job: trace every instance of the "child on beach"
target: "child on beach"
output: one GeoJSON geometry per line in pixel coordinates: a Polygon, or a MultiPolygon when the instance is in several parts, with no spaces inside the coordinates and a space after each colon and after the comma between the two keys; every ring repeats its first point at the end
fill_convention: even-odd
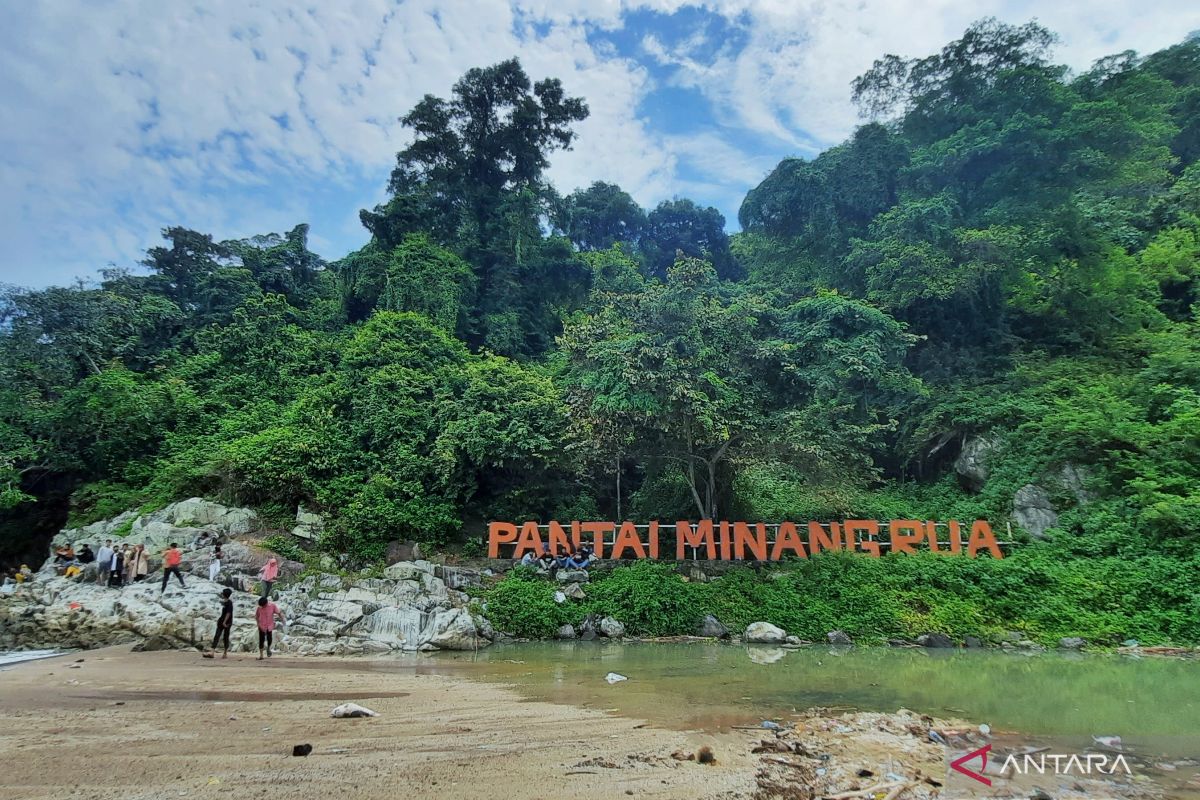
{"type": "Polygon", "coordinates": [[[282,622],[287,623],[281,611],[267,596],[261,596],[258,601],[258,607],[255,611],[259,634],[259,660],[263,659],[264,646],[267,659],[271,656],[271,650],[276,617],[282,622]]]}
{"type": "Polygon", "coordinates": [[[211,648],[212,654],[214,654],[219,640],[223,637],[224,645],[222,659],[227,658],[230,645],[230,633],[233,621],[233,603],[231,599],[232,592],[231,588],[225,588],[221,594],[223,600],[221,613],[217,621],[217,626],[211,648]]]}

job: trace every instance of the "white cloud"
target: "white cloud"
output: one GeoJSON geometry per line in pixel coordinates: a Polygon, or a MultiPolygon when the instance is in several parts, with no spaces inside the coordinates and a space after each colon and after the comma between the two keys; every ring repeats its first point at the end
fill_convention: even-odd
{"type": "Polygon", "coordinates": [[[746,39],[744,47],[712,50],[708,29],[673,49],[648,36],[642,59],[678,65],[675,81],[699,90],[713,103],[714,128],[666,136],[633,111],[653,87],[652,70],[589,38],[589,31],[620,29],[632,8],[679,9],[685,0],[406,0],[354,0],[303,7],[281,0],[215,0],[189,7],[138,0],[9,4],[0,40],[0,280],[41,285],[91,273],[108,262],[132,265],[165,225],[182,224],[229,238],[313,222],[313,242],[334,257],[355,241],[355,204],[377,200],[405,133],[395,119],[427,92],[445,95],[464,70],[519,54],[532,77],[559,76],[570,94],[585,96],[592,110],[572,151],[555,155],[550,176],[564,192],[602,178],[622,185],[644,204],[692,191],[727,208],[770,167],[775,156],[748,158],[744,135],[775,142],[779,155],[807,155],[844,137],[857,121],[849,102],[849,82],[884,51],[916,56],[932,52],[983,15],[1020,23],[1034,14],[1064,37],[1060,55],[1079,69],[1100,55],[1127,48],[1150,52],[1200,26],[1200,6],[1181,0],[1135,6],[1123,0],[1075,0],[1052,5],[992,0],[928,0],[917,8],[908,0],[735,0],[703,4],[726,16],[746,39]]]}

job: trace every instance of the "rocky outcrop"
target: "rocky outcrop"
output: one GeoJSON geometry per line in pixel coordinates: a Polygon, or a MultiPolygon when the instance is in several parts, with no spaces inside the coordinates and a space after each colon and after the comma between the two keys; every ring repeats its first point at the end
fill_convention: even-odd
{"type": "Polygon", "coordinates": [[[852,645],[854,640],[844,631],[840,630],[836,630],[827,633],[827,639],[830,644],[837,645],[852,645]]]}
{"type": "Polygon", "coordinates": [[[713,615],[706,615],[698,624],[695,632],[695,636],[717,638],[727,638],[730,634],[730,630],[713,615]]]}
{"type": "Polygon", "coordinates": [[[1057,525],[1058,515],[1046,490],[1034,484],[1026,484],[1015,493],[1013,501],[1013,516],[1018,525],[1036,539],[1048,539],[1044,532],[1057,525]]]}
{"type": "Polygon", "coordinates": [[[982,489],[990,473],[988,463],[989,457],[996,451],[997,444],[994,439],[983,436],[976,436],[967,439],[954,463],[954,469],[960,483],[969,491],[978,492],[982,489]]]}
{"type": "Polygon", "coordinates": [[[743,640],[748,643],[779,644],[786,640],[786,632],[782,629],[769,623],[762,621],[750,623],[743,634],[743,640]]]}
{"type": "Polygon", "coordinates": [[[957,647],[955,643],[947,634],[934,632],[923,634],[917,637],[917,643],[922,646],[928,648],[952,648],[957,647]]]}
{"type": "Polygon", "coordinates": [[[610,616],[603,617],[599,624],[599,630],[602,635],[609,638],[619,638],[625,635],[625,627],[621,622],[610,616]]]}
{"type": "MultiPolygon", "coordinates": [[[[69,580],[57,576],[50,558],[34,579],[0,596],[0,649],[55,647],[89,648],[130,642],[144,649],[206,645],[211,639],[221,606],[220,593],[227,586],[234,589],[235,621],[230,643],[235,650],[257,650],[257,629],[253,613],[257,601],[258,571],[272,554],[263,548],[230,537],[257,531],[259,518],[249,509],[233,509],[193,498],[149,515],[128,514],[84,528],[62,531],[54,544],[115,541],[146,544],[156,556],[173,541],[183,548],[186,589],[173,582],[161,596],[156,578],[118,589],[97,586],[93,580],[69,580]],[[222,571],[217,583],[206,580],[211,544],[223,542],[222,571]]],[[[447,586],[428,561],[400,562],[387,567],[382,577],[345,577],[327,572],[294,580],[304,565],[280,559],[281,577],[275,588],[276,601],[288,622],[276,637],[280,651],[301,654],[371,654],[398,650],[473,649],[487,645],[496,634],[484,620],[477,621],[467,609],[468,596],[447,586]]]]}
{"type": "Polygon", "coordinates": [[[317,538],[325,531],[325,521],[322,515],[306,510],[302,504],[297,510],[294,526],[290,532],[295,537],[307,540],[313,540],[317,538]]]}

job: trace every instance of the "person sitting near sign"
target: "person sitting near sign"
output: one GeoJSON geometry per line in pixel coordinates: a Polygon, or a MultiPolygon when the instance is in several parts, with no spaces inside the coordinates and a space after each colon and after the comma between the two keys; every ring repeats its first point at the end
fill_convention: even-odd
{"type": "Polygon", "coordinates": [[[555,559],[551,553],[548,544],[543,544],[541,553],[536,560],[536,566],[543,571],[549,572],[555,569],[556,565],[555,559]]]}
{"type": "Polygon", "coordinates": [[[570,556],[570,552],[556,547],[555,566],[559,569],[565,569],[569,568],[570,556]]]}
{"type": "Polygon", "coordinates": [[[574,553],[567,561],[567,567],[571,569],[586,570],[592,561],[590,555],[581,548],[574,553]]]}
{"type": "Polygon", "coordinates": [[[526,551],[520,560],[520,566],[535,566],[536,560],[532,551],[526,551]]]}

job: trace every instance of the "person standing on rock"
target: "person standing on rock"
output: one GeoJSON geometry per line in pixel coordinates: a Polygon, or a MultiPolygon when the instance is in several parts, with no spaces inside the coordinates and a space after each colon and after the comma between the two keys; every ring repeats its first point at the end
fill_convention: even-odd
{"type": "Polygon", "coordinates": [[[123,547],[123,570],[123,585],[128,585],[134,582],[134,571],[135,567],[134,560],[134,548],[128,544],[123,547]]]}
{"type": "Polygon", "coordinates": [[[280,609],[265,595],[258,599],[258,607],[255,612],[259,635],[259,660],[263,660],[264,646],[266,657],[270,658],[276,617],[282,622],[286,622],[280,609]]]}
{"type": "Polygon", "coordinates": [[[133,563],[132,573],[134,582],[139,582],[145,579],[149,572],[149,558],[144,545],[139,543],[133,551],[131,559],[133,563]]]}
{"type": "Polygon", "coordinates": [[[223,659],[227,658],[230,645],[230,635],[233,622],[234,608],[232,598],[232,589],[226,587],[221,594],[223,599],[221,612],[217,622],[216,632],[210,649],[214,655],[219,640],[223,637],[223,659]]]}
{"type": "Polygon", "coordinates": [[[171,543],[169,548],[165,551],[163,556],[164,572],[160,594],[164,593],[170,577],[173,573],[178,580],[181,588],[186,588],[182,575],[180,567],[182,560],[182,553],[180,552],[176,543],[171,543]]]}
{"type": "Polygon", "coordinates": [[[209,565],[208,574],[210,582],[215,582],[221,570],[222,552],[221,544],[216,544],[209,565]]]}
{"type": "Polygon", "coordinates": [[[110,564],[110,575],[109,586],[113,588],[121,588],[124,581],[124,551],[118,549],[114,549],[110,564]]]}
{"type": "Polygon", "coordinates": [[[278,562],[275,557],[270,557],[259,573],[259,577],[263,583],[262,597],[266,598],[270,596],[271,591],[273,584],[278,577],[279,569],[278,562]]]}
{"type": "Polygon", "coordinates": [[[108,584],[111,571],[111,564],[114,553],[112,546],[112,540],[108,539],[99,549],[96,554],[97,566],[97,585],[104,586],[108,584]]]}

